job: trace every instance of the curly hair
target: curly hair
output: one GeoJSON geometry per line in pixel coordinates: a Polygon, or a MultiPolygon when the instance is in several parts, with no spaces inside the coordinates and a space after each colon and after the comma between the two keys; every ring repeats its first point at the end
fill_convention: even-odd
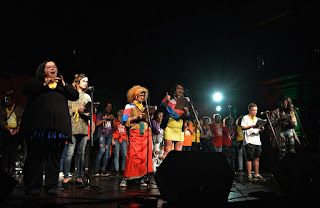
{"type": "MultiPolygon", "coordinates": [[[[72,87],[73,85],[74,89],[78,89],[77,88],[80,82],[80,80],[88,76],[85,74],[76,74],[75,77],[74,82],[73,80],[72,87]]],[[[88,89],[88,85],[87,87],[84,91],[85,93],[88,89]]]]}
{"type": "Polygon", "coordinates": [[[137,98],[135,97],[141,93],[139,92],[145,92],[145,97],[147,100],[148,96],[148,90],[145,88],[139,85],[136,85],[134,86],[127,91],[127,100],[130,104],[131,103],[137,98]]]}
{"type": "MultiPolygon", "coordinates": [[[[45,67],[48,62],[52,62],[56,63],[55,62],[51,60],[47,60],[45,61],[40,64],[39,65],[37,68],[35,75],[35,77],[36,77],[41,80],[44,80],[45,79],[45,75],[44,71],[45,67]]],[[[57,72],[57,77],[60,77],[61,74],[59,68],[57,72]]]]}

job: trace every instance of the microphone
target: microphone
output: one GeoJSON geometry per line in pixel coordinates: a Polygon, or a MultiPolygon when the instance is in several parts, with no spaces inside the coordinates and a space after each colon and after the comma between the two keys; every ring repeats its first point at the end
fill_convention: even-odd
{"type": "Polygon", "coordinates": [[[184,96],[185,97],[189,96],[188,95],[189,90],[187,89],[186,89],[183,91],[182,92],[184,96]]]}
{"type": "Polygon", "coordinates": [[[259,113],[262,115],[263,115],[267,114],[269,111],[268,110],[266,111],[259,113]]]}
{"type": "Polygon", "coordinates": [[[91,91],[94,90],[94,86],[89,86],[88,89],[89,90],[91,91]]]}

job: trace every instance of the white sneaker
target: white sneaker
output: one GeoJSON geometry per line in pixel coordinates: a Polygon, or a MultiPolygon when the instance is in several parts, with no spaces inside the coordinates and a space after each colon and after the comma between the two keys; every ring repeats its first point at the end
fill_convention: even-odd
{"type": "Polygon", "coordinates": [[[120,184],[120,187],[126,187],[127,185],[127,181],[124,179],[123,178],[120,184]]]}
{"type": "Polygon", "coordinates": [[[259,174],[254,174],[255,179],[260,179],[258,180],[263,179],[265,179],[259,174]]]}
{"type": "Polygon", "coordinates": [[[60,172],[59,175],[59,177],[64,177],[64,173],[62,172],[60,172]]]}
{"type": "Polygon", "coordinates": [[[141,179],[140,184],[141,187],[147,187],[147,183],[145,183],[144,179],[141,179]]]}

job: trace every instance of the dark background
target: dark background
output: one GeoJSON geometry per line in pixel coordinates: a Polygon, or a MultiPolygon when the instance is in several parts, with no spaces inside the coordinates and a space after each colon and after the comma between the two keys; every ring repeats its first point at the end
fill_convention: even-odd
{"type": "MultiPolygon", "coordinates": [[[[115,110],[123,108],[126,103],[126,91],[135,84],[139,84],[149,89],[151,105],[159,105],[166,92],[177,82],[181,82],[191,92],[195,105],[201,116],[212,115],[217,104],[212,101],[212,94],[219,90],[225,98],[220,102],[223,117],[228,114],[227,106],[232,104],[232,110],[236,117],[247,113],[247,105],[251,102],[256,102],[259,106],[259,110],[273,110],[280,95],[289,95],[300,109],[302,121],[308,122],[307,128],[311,130],[318,120],[318,76],[320,51],[319,14],[320,4],[291,1],[250,3],[225,1],[208,4],[185,4],[159,2],[144,4],[138,1],[123,2],[116,6],[108,2],[86,1],[71,1],[60,3],[54,3],[27,1],[11,1],[2,7],[1,20],[1,76],[13,83],[17,76],[33,77],[36,68],[41,62],[47,59],[55,61],[67,81],[71,83],[76,73],[86,73],[89,77],[89,84],[95,86],[95,100],[104,104],[108,101],[112,102],[115,110]]],[[[1,96],[7,86],[3,86],[1,96]]]]}

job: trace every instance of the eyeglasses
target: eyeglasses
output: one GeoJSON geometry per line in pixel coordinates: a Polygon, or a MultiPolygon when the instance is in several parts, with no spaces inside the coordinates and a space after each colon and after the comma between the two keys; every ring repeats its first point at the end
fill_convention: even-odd
{"type": "Polygon", "coordinates": [[[58,67],[54,65],[52,66],[47,66],[44,68],[48,69],[53,68],[51,69],[56,69],[58,67]]]}

